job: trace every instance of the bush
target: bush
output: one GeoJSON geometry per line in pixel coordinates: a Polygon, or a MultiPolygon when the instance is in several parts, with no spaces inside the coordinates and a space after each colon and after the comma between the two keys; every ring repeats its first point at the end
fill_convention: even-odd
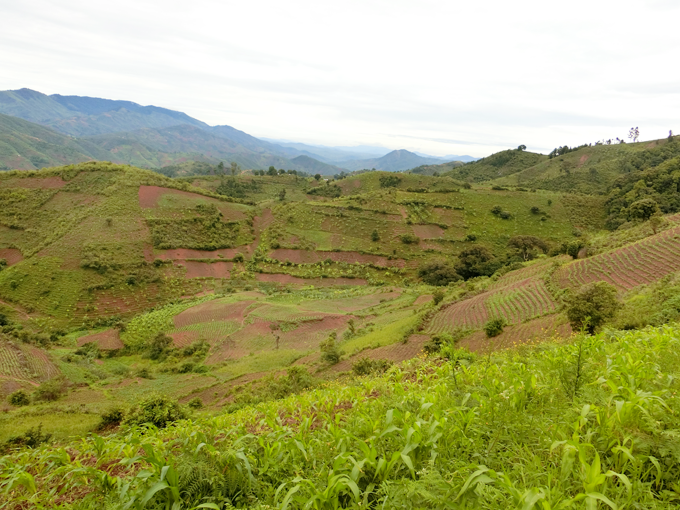
{"type": "Polygon", "coordinates": [[[380,240],[380,237],[378,232],[376,231],[378,230],[374,230],[371,235],[371,240],[374,242],[376,242],[380,240]]]}
{"type": "Polygon", "coordinates": [[[445,294],[443,290],[439,289],[433,293],[433,301],[435,306],[442,302],[445,296],[445,294]]]}
{"type": "Polygon", "coordinates": [[[393,175],[386,176],[381,176],[379,179],[380,187],[382,188],[395,187],[399,185],[402,181],[400,177],[393,175]]]}
{"type": "Polygon", "coordinates": [[[374,360],[369,358],[363,357],[353,363],[352,370],[356,376],[362,376],[386,372],[393,364],[393,362],[383,359],[374,360]]]}
{"type": "Polygon", "coordinates": [[[445,346],[449,345],[453,345],[455,341],[453,336],[447,333],[442,333],[434,336],[425,344],[423,348],[426,353],[431,354],[439,353],[441,349],[445,346]]]}
{"type": "Polygon", "coordinates": [[[128,412],[124,420],[125,425],[140,425],[149,423],[159,428],[163,428],[175,421],[187,418],[187,413],[183,410],[177,401],[167,396],[159,394],[153,394],[138,401],[128,412]]]}
{"type": "Polygon", "coordinates": [[[40,401],[56,401],[61,397],[64,391],[64,382],[59,379],[51,379],[42,383],[34,392],[34,399],[40,401]]]}
{"type": "Polygon", "coordinates": [[[119,407],[114,407],[102,413],[101,418],[96,430],[100,431],[119,426],[124,419],[125,413],[123,409],[119,407]]]}
{"type": "Polygon", "coordinates": [[[403,244],[417,244],[420,242],[420,238],[412,234],[403,234],[399,236],[400,240],[403,244]]]}
{"type": "Polygon", "coordinates": [[[462,251],[458,256],[459,260],[455,267],[457,273],[466,280],[478,276],[490,276],[503,265],[496,260],[491,251],[484,247],[476,246],[462,251]]]}
{"type": "Polygon", "coordinates": [[[199,397],[194,397],[196,398],[191,399],[187,404],[188,407],[192,409],[200,409],[204,407],[204,405],[202,401],[199,397]]]}
{"type": "Polygon", "coordinates": [[[507,323],[504,318],[496,318],[490,320],[485,324],[483,328],[488,338],[496,337],[502,333],[507,323]]]}
{"type": "Polygon", "coordinates": [[[149,345],[148,352],[148,357],[153,360],[161,360],[166,357],[171,345],[172,345],[173,339],[163,333],[158,333],[151,341],[149,345]]]}
{"type": "Polygon", "coordinates": [[[333,331],[325,341],[321,342],[320,347],[322,354],[321,359],[331,364],[337,364],[340,360],[342,353],[338,348],[336,344],[337,334],[333,331]]]}
{"type": "Polygon", "coordinates": [[[576,330],[585,329],[588,333],[592,334],[604,324],[608,320],[612,319],[621,305],[617,297],[617,291],[613,286],[605,282],[597,282],[583,287],[575,293],[570,293],[565,299],[566,315],[573,329],[576,330]]]}
{"type": "Polygon", "coordinates": [[[425,284],[437,286],[445,286],[452,282],[460,281],[462,278],[453,266],[443,261],[436,261],[424,264],[419,268],[418,275],[425,284]]]}
{"type": "Polygon", "coordinates": [[[8,397],[8,403],[13,406],[19,407],[29,405],[30,403],[30,398],[27,392],[21,389],[11,393],[8,397]]]}

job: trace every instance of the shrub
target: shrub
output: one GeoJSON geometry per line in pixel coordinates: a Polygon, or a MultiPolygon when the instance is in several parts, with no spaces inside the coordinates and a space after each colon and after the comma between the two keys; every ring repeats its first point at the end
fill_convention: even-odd
{"type": "Polygon", "coordinates": [[[57,379],[51,379],[42,383],[41,383],[34,393],[34,399],[40,401],[56,401],[61,397],[64,391],[64,381],[57,379]]]}
{"type": "Polygon", "coordinates": [[[418,244],[421,240],[416,236],[412,234],[403,234],[399,236],[400,239],[403,244],[418,244]]]}
{"type": "Polygon", "coordinates": [[[329,335],[329,337],[320,344],[320,349],[322,353],[321,358],[325,361],[331,364],[337,364],[340,360],[342,353],[338,348],[336,344],[337,334],[334,332],[329,335]]]}
{"type": "Polygon", "coordinates": [[[163,428],[175,421],[183,419],[187,417],[187,413],[183,410],[177,401],[165,395],[157,394],[153,394],[142,399],[135,404],[128,412],[123,422],[128,425],[140,425],[149,423],[159,428],[163,428]]]}
{"type": "Polygon", "coordinates": [[[371,235],[371,240],[374,242],[376,242],[380,240],[380,237],[378,232],[376,231],[378,230],[374,230],[371,235]]]}
{"type": "Polygon", "coordinates": [[[435,305],[435,306],[440,304],[443,300],[445,296],[444,290],[438,289],[433,293],[433,301],[435,305]]]}
{"type": "Polygon", "coordinates": [[[400,177],[393,175],[386,176],[381,176],[379,179],[380,187],[382,188],[395,187],[399,185],[402,181],[400,177]]]}
{"type": "Polygon", "coordinates": [[[124,410],[120,407],[113,407],[106,411],[101,415],[100,421],[96,429],[99,431],[119,426],[124,419],[125,415],[124,410]]]}
{"type": "Polygon", "coordinates": [[[471,233],[470,233],[466,235],[464,240],[467,242],[473,242],[477,240],[477,236],[475,234],[471,233]]]}
{"type": "Polygon", "coordinates": [[[196,398],[191,399],[187,404],[188,407],[192,409],[200,409],[204,407],[204,405],[202,401],[199,397],[194,397],[196,398]]]}
{"type": "Polygon", "coordinates": [[[160,360],[165,358],[172,344],[173,339],[163,333],[158,333],[151,341],[149,345],[148,352],[148,357],[153,360],[160,360]]]}
{"type": "Polygon", "coordinates": [[[488,338],[496,337],[502,333],[504,328],[507,324],[505,319],[501,317],[502,318],[495,318],[490,320],[485,324],[483,328],[488,338]]]}
{"type": "Polygon", "coordinates": [[[565,300],[566,315],[571,325],[574,330],[583,329],[592,334],[604,324],[608,320],[613,318],[621,305],[617,297],[617,291],[613,286],[605,282],[596,282],[583,287],[576,292],[568,294],[565,300]]]}
{"type": "Polygon", "coordinates": [[[10,405],[18,407],[25,406],[30,404],[30,398],[27,392],[21,389],[11,393],[8,397],[8,401],[10,405]]]}
{"type": "Polygon", "coordinates": [[[386,372],[394,363],[385,359],[380,359],[376,360],[364,357],[363,357],[353,363],[352,370],[356,376],[362,376],[386,372]]]}
{"type": "Polygon", "coordinates": [[[496,260],[491,251],[484,247],[479,246],[475,246],[462,251],[458,256],[459,260],[455,267],[457,273],[467,280],[467,279],[479,276],[490,276],[503,265],[496,260]]]}
{"type": "Polygon", "coordinates": [[[244,257],[243,254],[239,253],[237,253],[233,258],[232,260],[235,262],[242,262],[244,261],[244,257]]]}
{"type": "Polygon", "coordinates": [[[452,282],[460,281],[462,278],[453,266],[443,261],[436,261],[424,264],[419,268],[418,275],[426,284],[437,286],[445,286],[452,282]]]}
{"type": "Polygon", "coordinates": [[[431,354],[439,353],[443,346],[450,345],[455,343],[453,336],[447,333],[442,333],[434,336],[425,344],[423,348],[426,353],[431,354]]]}

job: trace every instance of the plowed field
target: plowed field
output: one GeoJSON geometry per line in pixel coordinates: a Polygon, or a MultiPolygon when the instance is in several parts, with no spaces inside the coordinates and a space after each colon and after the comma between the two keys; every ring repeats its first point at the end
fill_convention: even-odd
{"type": "Polygon", "coordinates": [[[604,281],[613,285],[622,290],[628,290],[639,285],[648,284],[658,280],[666,275],[680,270],[680,227],[675,227],[657,235],[649,237],[625,247],[585,259],[575,261],[559,269],[554,275],[555,281],[563,287],[576,287],[593,282],[604,281]]]}
{"type": "Polygon", "coordinates": [[[372,264],[383,267],[405,267],[406,263],[404,260],[390,260],[386,257],[349,251],[343,252],[319,251],[313,251],[289,249],[276,249],[270,253],[269,257],[281,261],[287,260],[296,264],[307,263],[316,263],[329,259],[335,262],[342,262],[354,264],[372,264]]]}
{"type": "Polygon", "coordinates": [[[118,330],[114,329],[110,329],[99,333],[80,337],[78,340],[78,346],[81,346],[85,344],[94,342],[102,350],[113,350],[122,349],[124,346],[122,340],[120,339],[118,330]]]}
{"type": "Polygon", "coordinates": [[[7,261],[7,265],[10,266],[19,262],[23,260],[23,256],[20,250],[12,248],[2,248],[0,251],[0,259],[4,259],[7,261]]]}

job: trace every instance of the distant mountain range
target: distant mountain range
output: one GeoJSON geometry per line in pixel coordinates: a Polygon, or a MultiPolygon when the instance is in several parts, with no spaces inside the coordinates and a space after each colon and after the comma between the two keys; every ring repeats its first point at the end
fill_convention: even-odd
{"type": "MultiPolygon", "coordinates": [[[[292,142],[259,139],[230,126],[210,126],[181,112],[153,106],[144,106],[131,102],[79,96],[47,95],[26,88],[18,90],[0,92],[0,123],[0,168],[30,169],[89,160],[107,160],[150,168],[157,168],[189,161],[197,161],[215,164],[221,161],[235,161],[245,168],[265,169],[271,166],[327,175],[367,168],[390,171],[400,171],[423,165],[441,163],[449,159],[420,155],[404,150],[390,151],[384,148],[367,146],[351,147],[325,147],[292,142]]],[[[461,161],[473,160],[468,156],[455,156],[461,161]]]]}

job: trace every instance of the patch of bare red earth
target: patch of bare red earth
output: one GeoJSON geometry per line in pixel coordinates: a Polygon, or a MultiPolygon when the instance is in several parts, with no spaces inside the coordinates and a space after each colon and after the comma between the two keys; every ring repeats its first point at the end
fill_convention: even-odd
{"type": "Polygon", "coordinates": [[[356,279],[346,278],[328,278],[306,279],[284,274],[276,274],[258,273],[256,276],[257,281],[282,284],[326,286],[333,286],[337,285],[342,286],[347,286],[366,285],[367,281],[364,279],[354,278],[356,279]]]}
{"type": "Polygon", "coordinates": [[[2,248],[0,251],[0,259],[4,259],[7,261],[7,265],[10,266],[15,264],[23,260],[23,256],[20,250],[13,248],[2,248]]]}
{"type": "Polygon", "coordinates": [[[245,310],[256,302],[252,300],[246,300],[233,303],[226,303],[210,301],[190,308],[182,312],[174,317],[174,323],[177,328],[185,327],[190,325],[215,321],[228,321],[233,320],[242,322],[245,317],[245,310]]]}
{"type": "Polygon", "coordinates": [[[436,225],[427,224],[423,225],[412,225],[413,231],[416,236],[423,240],[428,239],[433,239],[442,237],[444,234],[444,230],[440,227],[436,225]]]}
{"type": "Polygon", "coordinates": [[[78,339],[77,343],[79,347],[89,343],[94,343],[98,346],[100,350],[115,350],[122,349],[124,345],[119,335],[119,331],[115,329],[110,329],[102,332],[81,337],[78,339]]]}
{"type": "Polygon", "coordinates": [[[6,180],[2,182],[3,187],[17,187],[31,189],[56,189],[64,187],[67,183],[61,177],[56,176],[41,178],[37,177],[23,178],[15,178],[6,180]]]}
{"type": "Polygon", "coordinates": [[[433,300],[433,295],[421,295],[414,301],[413,305],[416,306],[422,305],[429,302],[433,300]]]}
{"type": "Polygon", "coordinates": [[[411,335],[406,343],[401,342],[373,349],[365,350],[344,360],[339,363],[328,368],[327,371],[333,373],[349,371],[352,369],[352,365],[361,358],[366,358],[376,360],[383,359],[397,363],[417,357],[423,350],[424,345],[430,340],[430,335],[411,335]]]}
{"type": "Polygon", "coordinates": [[[231,269],[233,268],[233,263],[231,262],[218,261],[209,263],[183,260],[184,261],[176,261],[174,265],[184,267],[186,270],[185,278],[206,278],[210,277],[215,278],[229,278],[231,269]]]}
{"type": "Polygon", "coordinates": [[[220,249],[212,251],[190,249],[184,248],[178,248],[169,250],[159,251],[156,256],[158,259],[165,260],[177,260],[200,259],[231,259],[244,250],[234,249],[220,249]]]}
{"type": "Polygon", "coordinates": [[[572,335],[571,325],[558,315],[551,315],[536,319],[517,325],[505,327],[503,333],[496,337],[487,338],[483,331],[479,331],[460,341],[457,346],[475,352],[484,352],[495,351],[525,345],[533,344],[553,338],[566,338],[572,335]]]}
{"type": "Polygon", "coordinates": [[[280,261],[289,261],[296,264],[307,264],[320,262],[329,259],[335,262],[343,262],[353,264],[373,264],[377,266],[388,267],[405,267],[405,261],[400,259],[396,260],[390,260],[386,257],[379,256],[350,251],[335,252],[313,251],[290,249],[275,249],[269,255],[269,257],[280,261]]]}
{"type": "Polygon", "coordinates": [[[625,247],[585,259],[575,261],[559,269],[554,276],[555,280],[563,287],[572,287],[599,281],[606,281],[621,290],[629,290],[639,285],[648,284],[658,280],[664,276],[680,270],[680,227],[675,227],[656,235],[649,237],[625,247]]]}

